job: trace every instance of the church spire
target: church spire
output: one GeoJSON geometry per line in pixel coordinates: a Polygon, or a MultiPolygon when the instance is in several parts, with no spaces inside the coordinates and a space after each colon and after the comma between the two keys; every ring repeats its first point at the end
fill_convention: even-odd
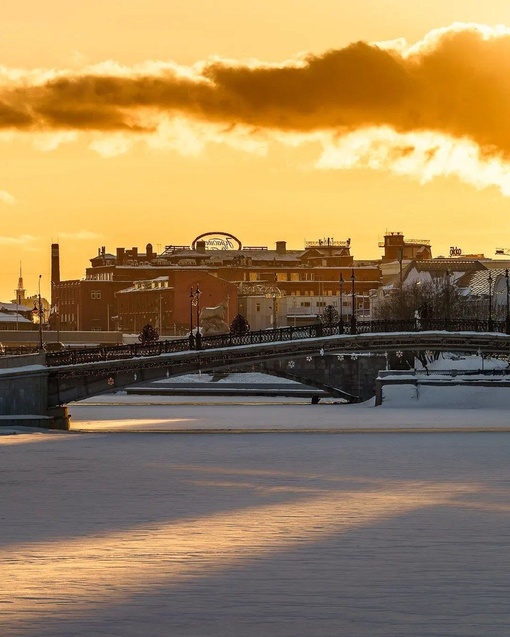
{"type": "Polygon", "coordinates": [[[16,297],[16,303],[19,305],[23,305],[25,301],[26,297],[26,291],[23,285],[22,265],[20,261],[20,268],[18,282],[18,286],[15,291],[16,297]]]}

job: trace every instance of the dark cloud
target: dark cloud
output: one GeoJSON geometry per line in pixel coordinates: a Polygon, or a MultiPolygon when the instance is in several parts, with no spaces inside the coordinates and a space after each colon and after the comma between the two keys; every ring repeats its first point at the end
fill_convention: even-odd
{"type": "Polygon", "coordinates": [[[0,100],[0,126],[3,128],[13,128],[22,129],[30,127],[34,122],[33,118],[27,113],[24,108],[12,106],[0,100]]]}
{"type": "Polygon", "coordinates": [[[0,128],[51,130],[63,129],[108,131],[144,130],[140,114],[146,109],[170,115],[178,114],[231,126],[242,124],[258,128],[303,132],[328,129],[340,132],[370,126],[387,125],[400,132],[431,130],[473,140],[488,154],[495,152],[510,154],[510,128],[507,123],[510,110],[510,35],[484,36],[481,30],[459,27],[443,31],[442,35],[407,57],[374,45],[357,43],[342,49],[309,56],[299,63],[276,66],[261,65],[257,66],[215,61],[204,65],[200,76],[194,78],[184,77],[172,72],[121,77],[105,74],[66,76],[35,86],[0,90],[0,128]]]}

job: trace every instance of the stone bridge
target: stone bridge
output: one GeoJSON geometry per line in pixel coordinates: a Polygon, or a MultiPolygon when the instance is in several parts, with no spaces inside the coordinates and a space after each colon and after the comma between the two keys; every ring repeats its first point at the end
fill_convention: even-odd
{"type": "MultiPolygon", "coordinates": [[[[134,384],[193,372],[235,368],[257,365],[301,357],[310,358],[332,354],[336,356],[348,355],[351,359],[365,351],[384,355],[388,352],[450,351],[499,355],[510,355],[510,336],[501,333],[428,331],[416,332],[389,332],[350,334],[337,334],[296,338],[296,334],[287,329],[282,340],[268,341],[270,334],[251,344],[239,344],[217,341],[201,343],[204,349],[190,351],[188,341],[165,341],[135,348],[115,347],[37,355],[34,359],[25,360],[23,367],[0,369],[0,415],[6,423],[9,416],[33,415],[59,417],[58,409],[69,402],[120,389],[134,384]]],[[[326,383],[322,386],[335,396],[346,393],[339,387],[326,383]]],[[[273,337],[282,335],[283,331],[279,330],[273,337]]],[[[15,363],[16,358],[10,358],[11,365],[15,363]]]]}

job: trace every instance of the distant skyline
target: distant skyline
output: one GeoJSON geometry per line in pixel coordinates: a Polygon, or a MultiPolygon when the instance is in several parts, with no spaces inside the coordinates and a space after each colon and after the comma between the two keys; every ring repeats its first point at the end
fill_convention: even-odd
{"type": "Polygon", "coordinates": [[[272,246],[281,239],[292,249],[302,248],[305,241],[327,236],[351,240],[355,259],[375,259],[382,253],[377,245],[386,231],[402,231],[407,238],[430,239],[434,256],[447,255],[451,245],[492,258],[496,247],[510,247],[510,230],[507,223],[510,198],[510,4],[505,0],[427,0],[426,6],[397,0],[320,0],[238,1],[230,0],[146,0],[95,0],[76,7],[59,0],[16,2],[6,1],[0,29],[0,211],[2,215],[0,300],[13,299],[21,260],[27,294],[35,294],[40,273],[45,295],[49,290],[51,242],[61,243],[61,278],[80,278],[101,244],[112,252],[119,246],[143,248],[150,241],[157,251],[169,243],[188,244],[202,232],[223,230],[239,237],[244,244],[272,246]]]}

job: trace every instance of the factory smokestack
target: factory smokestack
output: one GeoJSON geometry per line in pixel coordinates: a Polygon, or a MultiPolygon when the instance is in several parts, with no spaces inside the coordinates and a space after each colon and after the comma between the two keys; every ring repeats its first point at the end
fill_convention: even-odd
{"type": "Polygon", "coordinates": [[[51,282],[52,286],[60,283],[60,269],[59,248],[59,244],[53,243],[51,246],[51,282]]]}
{"type": "Polygon", "coordinates": [[[60,281],[60,267],[59,248],[59,244],[53,243],[51,246],[51,308],[58,308],[58,293],[55,287],[59,285],[60,281]]]}

